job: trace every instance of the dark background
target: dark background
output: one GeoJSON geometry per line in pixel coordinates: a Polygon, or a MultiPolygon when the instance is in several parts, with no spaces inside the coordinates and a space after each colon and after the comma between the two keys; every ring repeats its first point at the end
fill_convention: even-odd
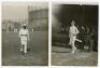
{"type": "MultiPolygon", "coordinates": [[[[54,17],[58,20],[58,24],[60,24],[60,26],[59,26],[57,30],[56,28],[58,27],[55,27],[54,25],[53,30],[52,34],[53,32],[52,39],[53,45],[60,46],[66,46],[68,44],[69,40],[68,33],[69,35],[68,31],[70,26],[71,21],[74,20],[75,20],[76,24],[76,25],[78,28],[79,30],[81,26],[86,26],[92,30],[94,30],[94,39],[95,41],[94,50],[97,50],[97,45],[98,41],[97,43],[98,37],[98,5],[67,5],[63,4],[65,5],[60,5],[60,10],[57,12],[53,13],[54,17]]],[[[55,25],[57,26],[57,24],[55,25]]]]}
{"type": "Polygon", "coordinates": [[[96,5],[61,5],[62,8],[61,9],[59,13],[60,14],[55,14],[56,16],[59,20],[60,21],[64,24],[62,25],[66,25],[64,26],[69,25],[69,23],[70,23],[72,19],[76,21],[78,25],[84,25],[85,24],[91,27],[97,27],[98,23],[98,6],[96,5]]]}

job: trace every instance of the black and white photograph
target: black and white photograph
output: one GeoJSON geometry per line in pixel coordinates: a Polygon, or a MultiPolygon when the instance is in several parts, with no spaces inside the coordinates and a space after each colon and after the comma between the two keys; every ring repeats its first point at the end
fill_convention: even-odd
{"type": "Polygon", "coordinates": [[[99,0],[85,0],[87,1],[81,0],[33,0],[13,0],[15,1],[9,0],[0,0],[0,20],[1,24],[0,27],[1,33],[1,37],[0,35],[1,40],[0,55],[1,53],[0,60],[0,68],[5,67],[12,67],[10,68],[16,67],[20,67],[25,68],[23,67],[44,68],[57,68],[82,67],[99,67],[100,60],[100,56],[99,52],[100,48],[99,43],[100,45],[100,20],[100,4],[99,0]]]}
{"type": "Polygon", "coordinates": [[[98,4],[67,4],[57,3],[53,3],[52,6],[52,51],[51,49],[52,53],[51,58],[52,59],[51,61],[53,66],[97,66],[98,64],[98,15],[99,17],[98,12],[98,4]]]}
{"type": "Polygon", "coordinates": [[[2,5],[2,49],[2,65],[5,66],[48,66],[48,3],[46,2],[3,2],[2,5]]]}

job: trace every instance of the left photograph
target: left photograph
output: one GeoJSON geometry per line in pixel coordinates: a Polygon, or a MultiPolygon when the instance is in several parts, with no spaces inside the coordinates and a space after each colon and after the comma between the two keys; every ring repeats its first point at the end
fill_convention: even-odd
{"type": "Polygon", "coordinates": [[[2,66],[47,66],[48,64],[48,3],[46,2],[3,2],[2,5],[2,66]]]}

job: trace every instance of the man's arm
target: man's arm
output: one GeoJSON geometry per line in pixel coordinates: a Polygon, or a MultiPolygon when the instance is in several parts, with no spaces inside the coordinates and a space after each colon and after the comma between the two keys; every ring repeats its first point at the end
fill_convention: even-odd
{"type": "Polygon", "coordinates": [[[79,31],[77,27],[75,28],[76,34],[79,34],[79,31]]]}

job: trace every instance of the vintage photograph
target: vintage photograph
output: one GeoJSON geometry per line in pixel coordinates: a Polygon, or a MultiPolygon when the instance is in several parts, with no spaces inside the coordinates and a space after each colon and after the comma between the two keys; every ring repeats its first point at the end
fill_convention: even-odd
{"type": "Polygon", "coordinates": [[[90,4],[61,4],[53,3],[52,6],[52,59],[51,57],[52,61],[52,65],[55,66],[97,66],[98,62],[98,4],[92,4],[94,5],[90,4]]]}
{"type": "Polygon", "coordinates": [[[2,49],[2,65],[5,66],[47,66],[48,64],[48,3],[46,2],[3,2],[2,5],[2,49]]]}

